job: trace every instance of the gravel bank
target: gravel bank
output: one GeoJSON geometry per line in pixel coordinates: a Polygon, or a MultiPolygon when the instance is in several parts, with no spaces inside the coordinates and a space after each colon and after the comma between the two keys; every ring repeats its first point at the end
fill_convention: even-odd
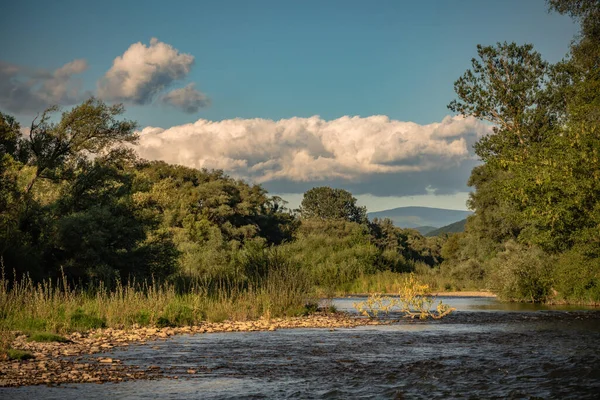
{"type": "MultiPolygon", "coordinates": [[[[29,342],[24,334],[18,334],[12,345],[13,348],[29,351],[34,355],[34,359],[17,361],[0,360],[0,387],[9,387],[44,384],[49,385],[90,382],[100,383],[107,382],[117,382],[135,379],[155,379],[165,377],[177,380],[177,376],[169,375],[158,366],[151,366],[145,369],[122,364],[120,360],[103,356],[99,353],[108,352],[115,348],[143,344],[149,341],[166,340],[173,335],[233,332],[274,331],[278,329],[309,328],[350,328],[363,325],[378,325],[392,322],[353,317],[342,313],[330,314],[318,313],[311,316],[240,322],[203,323],[197,326],[157,328],[147,328],[117,329],[112,328],[93,330],[83,333],[77,332],[68,336],[69,343],[47,343],[29,342]]],[[[187,373],[192,374],[197,372],[190,369],[187,373]]]]}

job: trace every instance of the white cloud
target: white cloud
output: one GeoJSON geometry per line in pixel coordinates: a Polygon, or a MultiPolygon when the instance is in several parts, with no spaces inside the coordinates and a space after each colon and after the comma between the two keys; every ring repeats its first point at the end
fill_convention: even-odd
{"type": "Polygon", "coordinates": [[[185,78],[194,63],[194,57],[189,54],[181,53],[170,45],[162,42],[152,37],[149,47],[140,42],[131,45],[122,56],[115,58],[112,66],[98,83],[98,93],[99,97],[107,100],[129,102],[136,104],[149,104],[157,94],[174,82],[185,78]]]}
{"type": "Polygon", "coordinates": [[[187,113],[194,113],[198,112],[200,108],[208,107],[210,104],[210,99],[203,93],[195,89],[195,83],[191,83],[182,88],[173,90],[162,97],[162,102],[172,106],[178,108],[187,113]]]}
{"type": "Polygon", "coordinates": [[[81,83],[72,78],[88,69],[88,63],[82,59],[76,59],[53,71],[42,69],[33,69],[0,61],[0,108],[8,110],[12,112],[29,114],[39,112],[52,105],[74,105],[90,95],[81,91],[81,83]]]}
{"type": "Polygon", "coordinates": [[[216,122],[201,119],[192,124],[177,126],[167,129],[148,127],[140,131],[140,141],[137,149],[141,157],[153,160],[158,159],[195,168],[220,168],[233,176],[261,183],[283,180],[295,182],[307,182],[332,180],[355,181],[382,174],[410,174],[454,168],[473,157],[468,144],[491,129],[473,118],[447,117],[442,122],[425,125],[392,120],[385,116],[357,117],[345,116],[328,122],[315,115],[309,118],[293,118],[276,121],[264,119],[235,119],[216,122]]]}

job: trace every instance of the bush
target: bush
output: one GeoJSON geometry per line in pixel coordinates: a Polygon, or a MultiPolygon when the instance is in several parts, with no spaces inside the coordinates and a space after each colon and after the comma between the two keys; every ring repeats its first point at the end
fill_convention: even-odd
{"type": "Polygon", "coordinates": [[[556,297],[555,301],[563,302],[596,304],[600,303],[600,259],[587,256],[584,252],[578,249],[574,249],[559,256],[556,265],[554,272],[554,285],[553,287],[556,291],[556,297]]]}
{"type": "Polygon", "coordinates": [[[352,303],[354,307],[361,315],[371,318],[377,318],[380,313],[387,314],[392,311],[398,311],[405,317],[410,318],[429,319],[427,318],[440,319],[452,313],[455,309],[448,306],[440,301],[434,309],[435,298],[428,295],[429,289],[428,285],[421,282],[412,273],[404,276],[397,297],[383,296],[376,293],[370,295],[366,301],[352,303]]]}
{"type": "Polygon", "coordinates": [[[551,294],[552,284],[551,257],[536,246],[528,247],[510,241],[505,244],[505,249],[490,261],[490,286],[502,299],[513,301],[538,302],[545,302],[551,294]]]}

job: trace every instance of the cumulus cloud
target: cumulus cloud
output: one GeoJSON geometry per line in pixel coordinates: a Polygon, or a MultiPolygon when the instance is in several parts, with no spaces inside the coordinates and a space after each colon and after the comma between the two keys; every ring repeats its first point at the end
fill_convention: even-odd
{"type": "Polygon", "coordinates": [[[124,54],[114,59],[112,66],[98,83],[98,96],[106,100],[128,102],[140,105],[151,103],[156,95],[174,82],[186,77],[194,63],[194,57],[189,54],[181,53],[170,45],[162,42],[152,37],[149,47],[140,42],[131,45],[124,54]]]}
{"type": "Polygon", "coordinates": [[[80,102],[84,97],[88,97],[89,93],[83,93],[81,89],[81,83],[73,78],[74,76],[83,72],[89,67],[84,59],[76,59],[53,71],[42,69],[34,69],[0,61],[0,108],[16,113],[29,114],[41,111],[51,105],[71,105],[80,102]]]}
{"type": "MultiPolygon", "coordinates": [[[[153,160],[158,159],[195,168],[214,168],[221,169],[233,176],[260,183],[272,188],[274,183],[281,183],[280,191],[295,192],[291,185],[303,189],[317,182],[325,182],[368,185],[375,180],[402,176],[420,185],[420,193],[428,186],[438,189],[444,186],[444,182],[425,182],[418,179],[419,174],[459,169],[474,158],[469,145],[491,129],[473,118],[447,117],[442,122],[425,125],[392,120],[385,116],[357,117],[345,116],[328,122],[316,116],[310,118],[293,118],[276,121],[265,119],[235,119],[215,122],[201,119],[191,124],[177,126],[167,129],[148,127],[140,131],[140,140],[137,150],[142,157],[153,160]]],[[[375,193],[371,190],[364,191],[357,192],[375,193]]],[[[437,193],[452,191],[443,189],[437,193]]]]}
{"type": "Polygon", "coordinates": [[[203,93],[195,89],[195,83],[191,83],[182,88],[173,90],[161,97],[162,102],[166,104],[182,110],[187,113],[194,113],[198,112],[200,108],[208,107],[210,104],[210,99],[203,93]]]}

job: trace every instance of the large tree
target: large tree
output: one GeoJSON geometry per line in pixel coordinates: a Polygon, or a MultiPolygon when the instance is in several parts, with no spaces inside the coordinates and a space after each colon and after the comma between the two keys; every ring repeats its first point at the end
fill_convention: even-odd
{"type": "Polygon", "coordinates": [[[484,164],[473,170],[469,183],[475,190],[469,202],[476,214],[468,220],[466,236],[460,240],[471,251],[454,252],[468,258],[476,255],[482,259],[490,259],[505,248],[509,251],[526,252],[537,246],[549,255],[561,256],[568,252],[579,251],[590,261],[600,256],[600,80],[600,3],[596,0],[550,0],[550,8],[575,17],[581,24],[581,35],[573,44],[568,58],[554,65],[544,62],[532,46],[500,43],[495,46],[478,46],[478,58],[472,60],[472,67],[455,84],[457,98],[448,107],[455,112],[485,120],[494,124],[493,133],[483,138],[476,145],[474,149],[484,164]],[[504,245],[514,240],[522,246],[504,245]]]}
{"type": "Polygon", "coordinates": [[[163,277],[173,272],[175,252],[169,237],[154,234],[158,221],[151,215],[140,213],[132,199],[132,181],[135,156],[131,150],[122,145],[136,141],[135,123],[118,118],[124,111],[121,105],[110,106],[93,98],[55,118],[56,108],[50,108],[32,123],[28,134],[21,136],[18,126],[12,118],[0,114],[0,152],[2,157],[0,199],[0,256],[7,268],[16,270],[18,274],[29,273],[34,279],[60,274],[61,269],[70,277],[83,279],[98,278],[108,281],[118,278],[141,277],[163,277]]]}
{"type": "Polygon", "coordinates": [[[356,200],[349,191],[341,189],[335,189],[326,187],[318,187],[311,189],[305,193],[301,204],[300,211],[302,218],[317,218],[327,220],[341,219],[353,222],[362,223],[367,222],[366,211],[366,207],[361,207],[356,204],[356,200]]]}

